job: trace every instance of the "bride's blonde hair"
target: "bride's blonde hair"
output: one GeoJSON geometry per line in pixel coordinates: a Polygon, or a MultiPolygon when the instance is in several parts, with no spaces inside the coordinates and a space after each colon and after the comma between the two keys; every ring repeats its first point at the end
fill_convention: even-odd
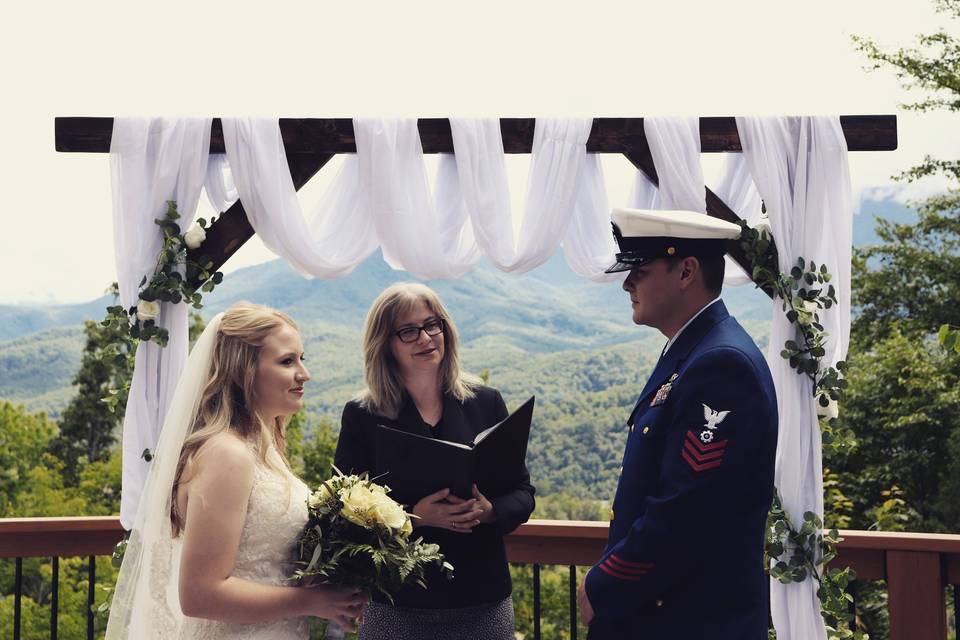
{"type": "Polygon", "coordinates": [[[295,322],[284,313],[264,306],[245,302],[238,302],[225,311],[220,322],[208,379],[202,393],[196,417],[181,450],[172,488],[171,518],[174,536],[179,535],[183,527],[183,520],[177,509],[177,495],[184,470],[205,442],[217,434],[230,430],[253,445],[260,459],[265,465],[274,468],[267,456],[270,444],[274,444],[286,465],[285,427],[290,416],[277,417],[269,426],[257,411],[257,399],[255,393],[255,376],[262,347],[268,335],[285,325],[297,329],[295,322]]]}

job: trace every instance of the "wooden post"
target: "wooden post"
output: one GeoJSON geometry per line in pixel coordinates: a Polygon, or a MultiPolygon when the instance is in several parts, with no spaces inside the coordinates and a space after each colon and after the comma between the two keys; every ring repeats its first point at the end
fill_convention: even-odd
{"type": "Polygon", "coordinates": [[[890,629],[890,640],[945,640],[947,636],[945,598],[944,593],[944,578],[940,554],[936,552],[921,552],[889,550],[886,555],[886,564],[890,629]]]}

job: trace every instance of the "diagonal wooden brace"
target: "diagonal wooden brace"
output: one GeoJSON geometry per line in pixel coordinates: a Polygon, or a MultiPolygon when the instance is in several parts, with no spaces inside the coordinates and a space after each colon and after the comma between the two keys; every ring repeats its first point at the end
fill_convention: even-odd
{"type": "MultiPolygon", "coordinates": [[[[213,223],[208,230],[206,238],[197,250],[189,250],[187,256],[189,260],[200,262],[204,257],[213,263],[208,270],[211,274],[218,270],[255,232],[250,223],[241,201],[238,200],[213,223]]],[[[295,190],[301,189],[334,155],[333,154],[298,155],[287,154],[287,159],[295,190]]],[[[203,282],[190,282],[191,287],[198,288],[203,282]]]]}
{"type": "MultiPolygon", "coordinates": [[[[643,172],[654,185],[659,186],[659,179],[646,137],[644,136],[638,142],[638,150],[622,154],[638,169],[643,172]]],[[[708,215],[737,224],[741,219],[726,203],[707,187],[706,189],[706,211],[708,215]]],[[[727,242],[727,252],[752,278],[752,266],[739,243],[734,240],[727,242]]],[[[768,286],[760,287],[769,297],[774,298],[774,291],[768,286]]]]}

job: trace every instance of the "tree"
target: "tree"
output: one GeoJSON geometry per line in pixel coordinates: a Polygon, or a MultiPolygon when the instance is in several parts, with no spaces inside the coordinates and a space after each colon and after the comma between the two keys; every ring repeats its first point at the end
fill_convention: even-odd
{"type": "MultiPolygon", "coordinates": [[[[109,456],[100,462],[88,465],[81,471],[81,489],[64,483],[62,463],[48,452],[51,441],[58,433],[56,425],[43,414],[27,414],[23,407],[0,401],[0,517],[104,515],[117,512],[119,499],[119,456],[109,456]]],[[[49,637],[49,609],[52,581],[52,568],[49,558],[25,558],[23,562],[22,593],[23,601],[21,637],[31,640],[49,637]]],[[[86,626],[87,558],[63,558],[60,562],[58,598],[60,605],[58,628],[61,637],[83,637],[86,626]]],[[[12,637],[14,568],[13,559],[0,560],[0,637],[12,637]]],[[[97,558],[97,603],[103,602],[106,594],[102,587],[115,583],[116,571],[107,557],[97,558]]],[[[105,620],[98,620],[95,631],[102,636],[105,620]]]]}
{"type": "MultiPolygon", "coordinates": [[[[903,172],[896,178],[909,182],[936,175],[948,178],[948,191],[918,203],[919,221],[915,224],[893,224],[881,222],[878,232],[884,244],[857,250],[854,262],[853,306],[858,315],[851,332],[859,347],[867,347],[890,334],[893,326],[910,334],[932,334],[942,325],[960,325],[960,178],[960,160],[944,160],[927,156],[922,163],[903,172]]],[[[905,109],[923,112],[935,110],[960,111],[960,40],[941,28],[933,33],[920,35],[915,47],[885,51],[872,39],[854,35],[854,43],[871,61],[870,69],[892,68],[904,87],[922,92],[920,100],[902,105],[905,109]]],[[[934,7],[952,20],[960,19],[960,0],[934,0],[934,7]]]]}
{"type": "MultiPolygon", "coordinates": [[[[929,340],[919,342],[893,327],[890,336],[851,357],[847,388],[840,418],[841,427],[852,430],[857,443],[853,451],[831,457],[826,463],[831,470],[831,491],[839,491],[850,501],[846,526],[863,529],[874,528],[926,531],[954,531],[960,529],[955,506],[960,500],[957,483],[953,478],[960,470],[960,465],[950,454],[950,447],[960,446],[960,364],[957,358],[940,350],[929,340]]],[[[831,494],[831,504],[836,503],[835,494],[831,494]]]]}
{"type": "Polygon", "coordinates": [[[105,458],[116,441],[116,431],[122,419],[133,366],[132,362],[133,346],[129,338],[115,327],[87,320],[84,324],[84,333],[87,339],[80,367],[73,381],[77,388],[77,393],[62,414],[59,435],[51,441],[50,452],[63,463],[65,476],[68,483],[75,485],[78,480],[80,468],[86,463],[96,462],[105,458]]]}

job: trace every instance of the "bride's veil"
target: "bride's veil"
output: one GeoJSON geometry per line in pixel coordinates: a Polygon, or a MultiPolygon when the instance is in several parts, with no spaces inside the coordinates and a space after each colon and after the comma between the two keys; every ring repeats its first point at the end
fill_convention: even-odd
{"type": "Polygon", "coordinates": [[[117,581],[105,638],[111,640],[177,638],[183,619],[178,597],[179,541],[174,542],[170,517],[172,488],[182,445],[196,417],[203,390],[208,381],[222,313],[210,321],[194,346],[177,386],[156,447],[117,581]]]}

